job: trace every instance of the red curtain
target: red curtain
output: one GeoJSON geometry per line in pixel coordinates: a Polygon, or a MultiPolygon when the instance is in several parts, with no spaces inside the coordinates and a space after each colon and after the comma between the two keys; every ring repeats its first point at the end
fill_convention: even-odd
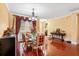
{"type": "Polygon", "coordinates": [[[18,39],[18,34],[20,27],[20,25],[21,17],[17,16],[15,16],[16,18],[16,54],[17,56],[20,55],[19,48],[18,50],[19,46],[18,39]]]}
{"type": "Polygon", "coordinates": [[[16,16],[16,34],[17,36],[20,28],[21,18],[22,20],[22,18],[18,16],[16,16]]]}
{"type": "MultiPolygon", "coordinates": [[[[20,55],[19,51],[18,47],[19,49],[18,37],[19,29],[20,31],[21,20],[25,20],[24,21],[28,20],[28,17],[25,17],[25,18],[22,16],[13,15],[16,17],[16,54],[17,56],[20,55]]],[[[23,35],[23,37],[24,37],[24,36],[23,35]]]]}
{"type": "Polygon", "coordinates": [[[22,16],[16,16],[16,34],[17,36],[20,29],[21,20],[27,21],[28,19],[28,17],[25,17],[25,18],[22,16]]]}

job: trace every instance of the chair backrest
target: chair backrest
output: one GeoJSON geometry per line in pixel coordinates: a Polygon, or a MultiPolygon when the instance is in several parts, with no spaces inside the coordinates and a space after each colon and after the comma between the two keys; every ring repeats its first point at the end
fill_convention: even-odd
{"type": "Polygon", "coordinates": [[[40,46],[44,44],[45,35],[43,34],[39,34],[38,33],[37,38],[36,42],[37,40],[37,45],[40,46]]]}

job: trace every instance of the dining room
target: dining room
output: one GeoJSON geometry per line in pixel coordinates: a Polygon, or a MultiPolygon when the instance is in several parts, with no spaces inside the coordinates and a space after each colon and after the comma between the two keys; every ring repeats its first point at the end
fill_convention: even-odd
{"type": "Polygon", "coordinates": [[[79,9],[79,4],[70,3],[60,4],[54,3],[56,4],[52,3],[35,3],[37,4],[31,3],[11,3],[9,4],[8,2],[7,6],[10,12],[12,13],[16,20],[16,46],[15,44],[16,48],[16,52],[15,50],[16,56],[75,56],[79,55],[79,49],[78,51],[79,43],[78,36],[79,30],[78,30],[79,28],[79,23],[78,16],[79,18],[78,12],[79,14],[78,7],[79,9]],[[57,8],[54,8],[55,7],[57,8]]]}

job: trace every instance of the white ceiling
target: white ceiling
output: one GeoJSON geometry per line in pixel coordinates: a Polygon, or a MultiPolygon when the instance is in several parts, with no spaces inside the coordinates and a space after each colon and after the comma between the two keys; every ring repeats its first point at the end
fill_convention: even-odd
{"type": "Polygon", "coordinates": [[[15,14],[19,14],[29,16],[31,16],[32,10],[33,7],[35,10],[35,15],[40,17],[47,18],[47,19],[50,18],[61,17],[59,16],[67,15],[67,14],[72,12],[73,11],[79,10],[79,4],[77,3],[9,3],[7,4],[10,11],[15,14]]]}

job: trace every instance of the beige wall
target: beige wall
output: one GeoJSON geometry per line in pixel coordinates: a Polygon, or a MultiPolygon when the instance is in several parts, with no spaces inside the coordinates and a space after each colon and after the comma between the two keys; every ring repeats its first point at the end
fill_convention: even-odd
{"type": "Polygon", "coordinates": [[[77,42],[77,17],[75,16],[78,16],[74,13],[72,14],[70,14],[70,15],[59,18],[55,19],[49,19],[48,22],[48,34],[51,34],[49,33],[56,30],[56,28],[59,28],[65,31],[66,33],[66,35],[65,40],[68,41],[68,40],[74,42],[72,43],[77,42]]]}
{"type": "Polygon", "coordinates": [[[9,19],[8,17],[9,21],[9,28],[12,28],[14,31],[16,27],[16,17],[10,12],[8,13],[9,19]]]}
{"type": "Polygon", "coordinates": [[[77,15],[78,19],[77,21],[78,27],[77,25],[78,29],[76,30],[78,30],[77,34],[77,38],[78,40],[77,40],[79,44],[79,15],[78,13],[77,15]]]}
{"type": "Polygon", "coordinates": [[[4,29],[5,31],[8,26],[8,12],[7,8],[5,4],[0,3],[0,37],[2,36],[4,29]]]}
{"type": "Polygon", "coordinates": [[[41,19],[37,20],[39,21],[39,24],[37,25],[39,29],[40,34],[41,33],[45,33],[45,27],[46,21],[40,21],[44,19],[39,20],[41,19]]]}
{"type": "Polygon", "coordinates": [[[40,31],[41,33],[44,32],[44,22],[41,22],[40,20],[40,31]]]}
{"type": "Polygon", "coordinates": [[[36,22],[36,31],[39,32],[40,31],[40,27],[39,29],[40,25],[39,22],[40,24],[39,19],[39,17],[36,22]]]}
{"type": "Polygon", "coordinates": [[[13,22],[13,17],[12,13],[9,12],[8,14],[9,18],[8,17],[9,21],[9,26],[11,29],[13,22]]]}
{"type": "Polygon", "coordinates": [[[6,4],[0,3],[0,38],[3,34],[4,30],[8,29],[7,28],[7,27],[12,28],[13,24],[13,19],[14,21],[14,28],[13,28],[15,31],[15,26],[16,20],[15,22],[16,19],[14,15],[13,17],[13,14],[9,12],[7,6],[6,8],[6,4]]]}
{"type": "Polygon", "coordinates": [[[71,20],[72,24],[71,22],[72,27],[71,30],[72,28],[71,35],[71,41],[75,44],[77,44],[77,14],[72,14],[71,16],[71,20]]]}

